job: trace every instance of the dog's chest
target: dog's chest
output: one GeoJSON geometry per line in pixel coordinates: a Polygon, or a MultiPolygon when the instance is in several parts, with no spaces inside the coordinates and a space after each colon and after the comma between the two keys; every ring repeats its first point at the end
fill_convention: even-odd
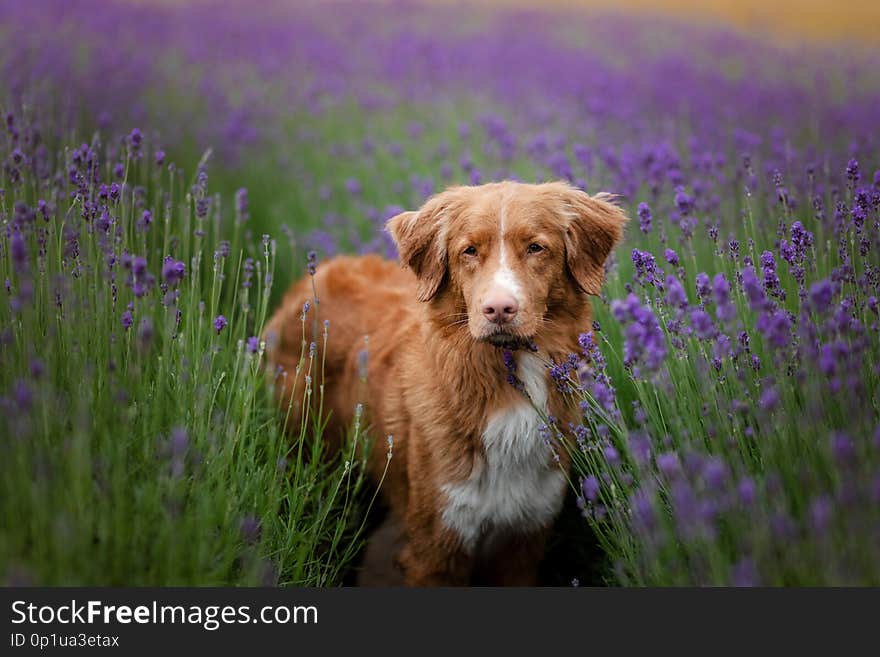
{"type": "MultiPolygon", "coordinates": [[[[543,421],[531,403],[524,399],[518,403],[496,412],[488,421],[482,436],[485,458],[466,480],[442,486],[447,500],[442,514],[445,524],[460,535],[466,548],[472,551],[484,536],[500,531],[510,530],[520,532],[539,529],[550,523],[559,510],[564,496],[565,475],[550,458],[550,449],[539,434],[543,421]]],[[[543,364],[532,354],[519,355],[517,373],[534,405],[547,412],[548,384],[543,364]]]]}

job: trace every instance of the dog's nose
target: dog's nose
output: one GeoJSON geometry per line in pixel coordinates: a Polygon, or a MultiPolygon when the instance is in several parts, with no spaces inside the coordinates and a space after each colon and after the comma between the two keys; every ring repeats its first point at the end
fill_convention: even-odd
{"type": "Polygon", "coordinates": [[[485,317],[491,322],[501,324],[509,322],[515,317],[518,311],[518,305],[515,299],[511,296],[504,294],[496,294],[488,297],[483,304],[482,311],[485,317]]]}

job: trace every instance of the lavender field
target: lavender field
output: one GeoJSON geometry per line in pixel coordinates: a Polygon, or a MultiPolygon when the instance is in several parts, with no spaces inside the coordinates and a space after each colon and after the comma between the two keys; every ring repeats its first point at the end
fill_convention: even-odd
{"type": "MultiPolygon", "coordinates": [[[[880,568],[880,53],[853,44],[784,46],[716,27],[634,15],[389,3],[246,2],[109,3],[98,0],[6,0],[0,20],[0,439],[0,579],[6,584],[231,584],[334,585],[346,581],[358,557],[372,494],[356,446],[369,440],[369,428],[354,427],[345,454],[323,460],[320,417],[284,436],[263,371],[260,327],[312,250],[320,262],[340,252],[395,254],[383,221],[451,184],[564,179],[590,192],[614,192],[632,219],[580,341],[583,351],[551,367],[552,378],[584,409],[581,425],[544,427],[541,438],[573,453],[572,501],[547,564],[548,583],[631,585],[879,585],[880,568]]],[[[301,363],[306,372],[320,366],[321,345],[301,363]]]]}

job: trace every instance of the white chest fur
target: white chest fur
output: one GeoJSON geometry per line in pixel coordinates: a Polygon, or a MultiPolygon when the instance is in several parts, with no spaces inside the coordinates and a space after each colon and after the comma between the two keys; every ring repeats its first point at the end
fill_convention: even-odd
{"type": "MultiPolygon", "coordinates": [[[[466,549],[473,550],[484,536],[507,529],[526,531],[546,526],[558,512],[563,500],[566,480],[563,472],[549,458],[549,448],[538,434],[543,421],[530,402],[523,401],[499,411],[489,419],[482,437],[485,458],[466,480],[443,486],[447,501],[443,514],[444,523],[461,536],[466,549]]],[[[517,374],[535,406],[547,412],[548,384],[545,367],[535,355],[527,353],[518,356],[517,374]]]]}

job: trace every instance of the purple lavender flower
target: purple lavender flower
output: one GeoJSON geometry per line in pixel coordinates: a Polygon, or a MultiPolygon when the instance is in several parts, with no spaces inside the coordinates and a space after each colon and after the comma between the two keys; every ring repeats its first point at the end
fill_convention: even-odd
{"type": "Polygon", "coordinates": [[[765,312],[759,315],[756,327],[775,348],[782,349],[790,345],[791,337],[792,321],[786,312],[780,310],[772,312],[765,312]]]}
{"type": "Polygon", "coordinates": [[[848,181],[854,188],[859,182],[861,177],[860,172],[859,164],[857,160],[853,158],[848,161],[845,172],[848,181]]]}
{"type": "Polygon", "coordinates": [[[620,461],[620,455],[617,449],[613,445],[607,444],[603,449],[603,454],[605,458],[610,465],[617,465],[620,461]]]}
{"type": "Polygon", "coordinates": [[[730,286],[724,274],[719,272],[713,279],[713,289],[716,305],[716,314],[719,320],[723,322],[731,322],[736,316],[736,307],[731,303],[730,296],[730,286]]]}
{"type": "Polygon", "coordinates": [[[502,352],[502,358],[507,374],[507,382],[521,392],[525,392],[525,387],[522,381],[517,376],[517,362],[512,351],[505,349],[502,352]]]}
{"type": "Polygon", "coordinates": [[[717,457],[710,457],[704,466],[702,475],[707,485],[711,488],[716,490],[721,488],[727,483],[729,475],[729,471],[728,467],[724,461],[717,457]]]}
{"type": "Polygon", "coordinates": [[[766,309],[767,301],[762,286],[753,267],[747,265],[742,272],[742,281],[743,289],[749,302],[751,310],[756,312],[766,309]]]}
{"type": "Polygon", "coordinates": [[[657,522],[657,517],[652,500],[648,492],[642,489],[638,489],[630,496],[629,505],[633,510],[634,518],[638,524],[638,529],[649,534],[655,529],[657,522]]]}
{"type": "Polygon", "coordinates": [[[311,302],[308,300],[306,300],[303,305],[300,317],[302,322],[304,322],[308,314],[311,309],[311,302]]]}
{"type": "Polygon", "coordinates": [[[709,276],[704,272],[699,272],[696,277],[696,288],[698,296],[701,300],[705,300],[709,299],[711,289],[709,276]]]}
{"type": "Polygon", "coordinates": [[[29,411],[33,403],[33,394],[30,385],[22,379],[17,379],[13,385],[12,395],[18,408],[24,411],[29,411]]]}
{"type": "Polygon", "coordinates": [[[743,558],[733,565],[731,577],[731,584],[735,587],[754,587],[759,585],[759,577],[757,569],[753,560],[749,558],[743,558]]]}
{"type": "Polygon", "coordinates": [[[633,249],[632,254],[632,260],[635,267],[637,280],[644,286],[653,286],[662,291],[663,287],[663,271],[657,266],[655,258],[651,253],[637,249],[633,249]]]}
{"type": "Polygon", "coordinates": [[[685,289],[679,280],[675,276],[670,274],[666,278],[666,300],[669,305],[676,308],[683,308],[688,305],[688,301],[685,289]]]}
{"type": "Polygon", "coordinates": [[[110,229],[113,223],[111,218],[109,212],[105,211],[95,220],[94,225],[97,231],[101,233],[107,233],[110,229]]]}
{"type": "Polygon", "coordinates": [[[23,273],[27,270],[28,260],[27,250],[23,236],[20,231],[16,230],[12,232],[10,249],[15,270],[19,273],[23,273]]]}
{"type": "Polygon", "coordinates": [[[785,293],[781,286],[780,281],[776,272],[776,266],[773,253],[769,251],[764,251],[761,255],[761,263],[762,267],[764,288],[770,296],[778,298],[781,300],[785,300],[785,293]]]}
{"type": "Polygon", "coordinates": [[[211,202],[209,198],[197,198],[195,204],[196,202],[196,214],[197,218],[202,219],[206,218],[209,211],[211,202]]]}
{"type": "Polygon", "coordinates": [[[195,184],[191,189],[192,195],[197,198],[202,198],[207,195],[208,185],[208,175],[205,162],[201,162],[199,165],[195,184]]]}
{"type": "Polygon", "coordinates": [[[143,139],[141,131],[137,128],[134,128],[131,132],[129,136],[129,143],[133,151],[139,150],[143,139]]]}
{"type": "Polygon", "coordinates": [[[246,289],[252,287],[252,281],[255,270],[254,259],[249,257],[244,260],[242,267],[242,288],[246,289]]]}
{"type": "Polygon", "coordinates": [[[645,433],[639,431],[631,433],[628,441],[630,452],[636,462],[641,468],[649,463],[652,451],[651,440],[645,433]]]}
{"type": "Polygon", "coordinates": [[[248,352],[252,354],[256,354],[259,350],[260,341],[257,336],[252,336],[247,339],[246,345],[248,352]]]}
{"type": "Polygon", "coordinates": [[[768,385],[761,394],[759,402],[760,407],[766,411],[771,412],[777,407],[780,399],[779,393],[774,385],[768,385]]]}
{"type": "Polygon", "coordinates": [[[745,506],[750,506],[755,502],[757,491],[754,480],[749,477],[744,477],[739,482],[737,486],[737,491],[740,502],[745,506]]]}
{"type": "Polygon", "coordinates": [[[46,366],[44,361],[38,357],[34,356],[31,360],[29,369],[33,379],[38,380],[45,374],[46,370],[46,366]]]}
{"type": "Polygon", "coordinates": [[[347,192],[352,196],[356,196],[360,195],[362,189],[360,183],[357,179],[353,178],[348,178],[345,182],[345,187],[347,192]]]}
{"type": "Polygon", "coordinates": [[[652,214],[650,208],[646,203],[642,202],[638,206],[637,212],[640,223],[640,229],[643,233],[647,234],[651,232],[652,224],[652,214]]]}
{"type": "Polygon", "coordinates": [[[307,255],[307,270],[309,275],[314,276],[316,272],[317,264],[317,254],[314,250],[310,250],[307,255]]]}
{"type": "Polygon", "coordinates": [[[728,242],[728,248],[729,254],[731,259],[735,260],[739,257],[740,242],[735,238],[731,238],[728,242]]]}
{"type": "Polygon", "coordinates": [[[213,322],[213,326],[217,334],[219,335],[223,329],[227,326],[227,320],[224,315],[219,315],[215,317],[213,322]]]}
{"type": "Polygon", "coordinates": [[[249,218],[249,203],[248,190],[244,188],[239,188],[236,193],[236,223],[245,223],[249,218]]]}
{"type": "Polygon", "coordinates": [[[52,210],[47,202],[42,199],[38,199],[38,209],[40,213],[44,220],[49,221],[52,213],[52,210]]]}
{"type": "Polygon", "coordinates": [[[716,334],[716,329],[709,314],[700,308],[694,308],[690,314],[690,321],[696,335],[701,339],[708,340],[714,338],[716,334]]]}
{"type": "Polygon", "coordinates": [[[685,216],[691,213],[694,208],[695,197],[689,195],[685,192],[683,187],[677,187],[675,195],[675,203],[677,208],[681,215],[685,216]]]}
{"type": "Polygon", "coordinates": [[[240,530],[243,540],[249,545],[254,545],[259,542],[261,534],[261,522],[255,515],[247,515],[242,520],[240,524],[240,530]]]}
{"type": "Polygon", "coordinates": [[[677,454],[672,452],[668,452],[657,455],[656,460],[657,470],[668,479],[671,479],[677,476],[681,473],[681,466],[677,454]]]}
{"type": "Polygon", "coordinates": [[[813,308],[818,315],[825,315],[831,307],[835,293],[835,285],[830,279],[823,279],[812,284],[809,293],[809,298],[813,308]]]}
{"type": "Polygon", "coordinates": [[[827,530],[833,515],[833,505],[831,499],[825,494],[814,499],[810,507],[810,520],[813,530],[820,534],[824,534],[827,530]]]}
{"type": "Polygon", "coordinates": [[[597,377],[593,383],[591,389],[593,396],[602,407],[611,412],[616,412],[615,408],[616,398],[614,390],[607,381],[607,377],[597,377]]]}
{"type": "Polygon", "coordinates": [[[591,502],[597,501],[600,489],[599,481],[595,475],[587,475],[582,482],[582,490],[585,498],[591,502]]]}
{"type": "Polygon", "coordinates": [[[123,254],[122,261],[124,267],[131,270],[131,274],[126,282],[137,298],[143,297],[153,286],[155,282],[154,278],[147,270],[147,260],[142,256],[131,257],[127,254],[123,254]]]}
{"type": "Polygon", "coordinates": [[[176,285],[184,278],[186,269],[184,262],[175,260],[172,256],[167,256],[164,260],[163,264],[162,275],[166,283],[170,285],[176,285]]]}
{"type": "Polygon", "coordinates": [[[842,465],[854,462],[856,455],[855,446],[852,439],[847,434],[840,432],[836,432],[832,435],[831,442],[832,452],[838,463],[842,465]]]}
{"type": "Polygon", "coordinates": [[[145,257],[141,256],[136,256],[131,261],[131,268],[133,273],[137,276],[144,276],[147,272],[147,261],[145,257]]]}
{"type": "Polygon", "coordinates": [[[665,358],[667,352],[665,336],[659,325],[657,318],[648,306],[642,306],[637,296],[630,293],[625,300],[613,300],[611,308],[616,319],[627,324],[625,331],[624,357],[625,363],[631,367],[641,363],[651,372],[657,371],[665,358]]]}
{"type": "Polygon", "coordinates": [[[176,426],[171,430],[169,437],[169,443],[170,453],[172,457],[176,457],[183,456],[187,451],[189,447],[189,437],[185,428],[181,426],[176,426]]]}
{"type": "Polygon", "coordinates": [[[692,540],[704,534],[709,529],[704,521],[704,516],[701,511],[699,502],[692,487],[686,479],[678,478],[670,485],[670,499],[677,527],[680,537],[687,541],[692,540]]]}
{"type": "Polygon", "coordinates": [[[152,341],[154,334],[153,322],[148,316],[141,319],[138,331],[138,339],[141,346],[147,348],[152,341]]]}
{"type": "Polygon", "coordinates": [[[147,229],[152,224],[153,218],[152,213],[148,210],[144,210],[138,222],[138,226],[143,229],[147,229]]]}

